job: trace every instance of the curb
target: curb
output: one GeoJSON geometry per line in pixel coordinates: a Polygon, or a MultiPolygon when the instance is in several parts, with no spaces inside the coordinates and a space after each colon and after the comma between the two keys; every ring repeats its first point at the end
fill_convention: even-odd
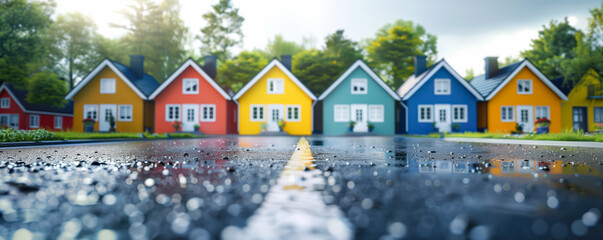
{"type": "Polygon", "coordinates": [[[444,141],[453,142],[464,142],[477,143],[500,144],[511,144],[534,145],[549,146],[572,147],[597,148],[603,148],[603,142],[577,141],[559,141],[537,140],[532,140],[510,139],[504,139],[482,138],[444,138],[444,141]]]}

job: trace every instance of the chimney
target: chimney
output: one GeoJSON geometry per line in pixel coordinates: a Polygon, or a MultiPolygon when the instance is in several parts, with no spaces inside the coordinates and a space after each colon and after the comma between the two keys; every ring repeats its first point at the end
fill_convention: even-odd
{"type": "Polygon", "coordinates": [[[211,78],[214,80],[216,79],[217,71],[217,56],[210,55],[204,57],[204,64],[203,69],[209,76],[211,78]]]}
{"type": "Polygon", "coordinates": [[[290,55],[281,55],[281,63],[290,71],[291,71],[292,61],[292,56],[290,55]]]}
{"type": "Polygon", "coordinates": [[[130,55],[130,67],[129,65],[130,70],[134,73],[137,78],[142,78],[144,73],[143,69],[144,61],[144,57],[141,55],[130,55]]]}
{"type": "Polygon", "coordinates": [[[488,79],[492,77],[497,74],[498,70],[499,70],[498,65],[497,57],[486,57],[485,60],[485,79],[488,79]]]}
{"type": "Polygon", "coordinates": [[[420,55],[416,56],[415,55],[414,62],[415,60],[414,70],[414,74],[415,76],[419,76],[419,75],[427,70],[427,67],[426,56],[420,55]]]}

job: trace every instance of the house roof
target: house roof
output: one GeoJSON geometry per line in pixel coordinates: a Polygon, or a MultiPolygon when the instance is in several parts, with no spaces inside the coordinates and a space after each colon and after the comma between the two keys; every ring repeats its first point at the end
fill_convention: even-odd
{"type": "Polygon", "coordinates": [[[108,59],[104,59],[100,64],[72,89],[67,95],[64,99],[71,99],[89,82],[103,69],[107,67],[111,68],[139,97],[145,100],[149,100],[148,96],[160,85],[152,76],[143,73],[142,77],[137,77],[130,68],[122,64],[112,60],[108,59]]]}
{"type": "Polygon", "coordinates": [[[419,89],[437,72],[442,68],[446,69],[446,70],[478,100],[482,100],[483,98],[479,92],[453,69],[443,58],[418,76],[412,75],[407,79],[397,91],[398,95],[403,99],[401,100],[407,100],[419,89]]]}
{"type": "Polygon", "coordinates": [[[484,100],[489,100],[497,94],[519,71],[525,67],[527,67],[563,100],[567,100],[567,96],[550,80],[535,66],[527,59],[525,59],[520,61],[506,66],[500,69],[493,77],[486,79],[485,74],[477,76],[471,81],[471,85],[475,87],[480,93],[484,98],[484,100]]]}
{"type": "Polygon", "coordinates": [[[29,92],[26,90],[18,89],[13,85],[5,82],[0,84],[0,92],[5,88],[9,94],[17,103],[24,112],[29,113],[49,114],[54,115],[65,115],[72,116],[73,112],[73,101],[69,101],[62,107],[56,107],[49,104],[42,104],[30,103],[26,101],[27,96],[29,92]]]}
{"type": "Polygon", "coordinates": [[[270,63],[265,66],[259,73],[240,90],[236,94],[232,99],[237,100],[242,96],[254,85],[269,71],[274,67],[278,68],[301,89],[309,97],[313,100],[317,99],[315,95],[296,77],[281,63],[277,59],[273,59],[270,63]]]}
{"type": "Polygon", "coordinates": [[[171,74],[169,78],[165,81],[157,88],[150,94],[149,99],[153,99],[156,97],[168,86],[190,66],[194,68],[207,82],[227,100],[231,100],[231,96],[206,73],[199,64],[194,61],[194,60],[190,58],[184,62],[175,72],[171,74]]]}
{"type": "Polygon", "coordinates": [[[399,101],[400,99],[398,95],[374,72],[365,62],[360,59],[358,59],[355,63],[348,68],[342,75],[321,94],[318,100],[323,100],[340,84],[356,69],[360,67],[362,69],[376,82],[395,100],[399,101]]]}
{"type": "Polygon", "coordinates": [[[564,83],[565,78],[563,76],[561,77],[556,78],[552,80],[551,80],[553,84],[567,96],[571,91],[573,88],[573,84],[570,82],[564,83]]]}

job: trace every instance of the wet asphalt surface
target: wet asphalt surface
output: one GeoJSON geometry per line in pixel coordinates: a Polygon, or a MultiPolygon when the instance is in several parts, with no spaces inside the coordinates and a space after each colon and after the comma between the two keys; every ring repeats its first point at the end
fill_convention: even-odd
{"type": "MultiPolygon", "coordinates": [[[[323,174],[328,186],[322,193],[325,203],[339,207],[351,224],[355,239],[603,239],[603,227],[600,220],[603,207],[603,149],[461,143],[446,142],[439,139],[395,137],[320,137],[308,137],[317,166],[323,174]]],[[[218,239],[229,226],[245,227],[248,218],[260,207],[268,191],[276,181],[295,148],[299,137],[234,137],[74,145],[0,149],[0,239],[54,239],[58,238],[115,239],[218,239]]]]}

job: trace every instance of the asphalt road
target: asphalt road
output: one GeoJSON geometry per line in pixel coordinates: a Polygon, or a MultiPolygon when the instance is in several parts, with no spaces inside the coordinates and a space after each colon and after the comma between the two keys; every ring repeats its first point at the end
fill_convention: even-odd
{"type": "Polygon", "coordinates": [[[603,209],[603,149],[522,145],[447,142],[439,139],[392,137],[308,137],[306,141],[297,137],[234,137],[74,145],[0,149],[0,239],[88,238],[93,239],[402,239],[603,239],[603,227],[600,220],[603,209]]]}

